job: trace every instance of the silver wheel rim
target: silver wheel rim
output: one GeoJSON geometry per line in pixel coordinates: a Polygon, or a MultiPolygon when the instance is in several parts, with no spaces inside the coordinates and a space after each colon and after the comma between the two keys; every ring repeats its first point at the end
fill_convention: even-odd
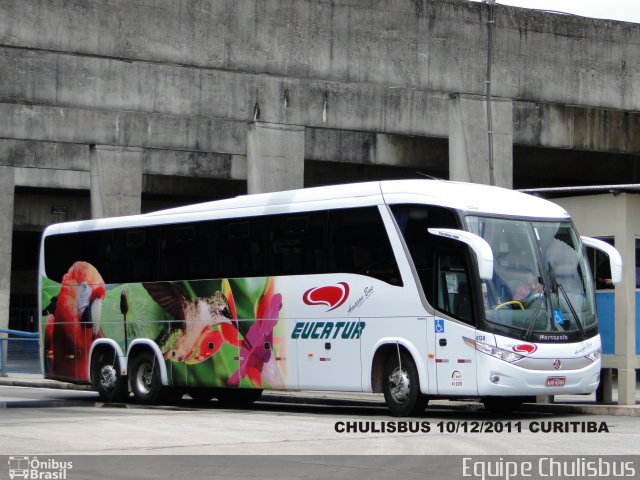
{"type": "Polygon", "coordinates": [[[117,373],[115,369],[112,365],[105,365],[100,369],[99,381],[101,388],[106,391],[111,391],[115,387],[117,380],[117,373]]]}
{"type": "Polygon", "coordinates": [[[410,381],[408,373],[404,368],[397,367],[389,376],[389,383],[390,393],[392,397],[396,402],[401,403],[407,399],[410,393],[410,381]]]}
{"type": "Polygon", "coordinates": [[[137,389],[142,393],[147,394],[151,391],[153,384],[153,367],[151,363],[146,362],[141,364],[137,370],[136,379],[135,378],[137,389]]]}

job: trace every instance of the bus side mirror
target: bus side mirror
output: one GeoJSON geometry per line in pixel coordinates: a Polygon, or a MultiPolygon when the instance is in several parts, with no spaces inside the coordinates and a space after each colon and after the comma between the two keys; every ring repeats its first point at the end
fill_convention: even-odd
{"type": "Polygon", "coordinates": [[[582,236],[581,240],[583,244],[598,250],[604,253],[608,256],[610,264],[611,276],[612,283],[616,284],[621,282],[622,278],[622,261],[620,253],[612,246],[604,241],[589,237],[582,236]]]}
{"type": "Polygon", "coordinates": [[[491,280],[493,277],[493,267],[494,259],[491,247],[483,238],[470,232],[460,230],[443,228],[429,228],[428,232],[433,235],[447,238],[467,244],[474,252],[477,258],[480,278],[486,280],[491,280]]]}

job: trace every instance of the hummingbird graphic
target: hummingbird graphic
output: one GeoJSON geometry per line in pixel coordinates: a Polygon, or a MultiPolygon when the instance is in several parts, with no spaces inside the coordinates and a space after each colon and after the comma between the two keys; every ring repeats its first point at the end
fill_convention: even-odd
{"type": "Polygon", "coordinates": [[[232,317],[228,301],[222,292],[216,290],[210,297],[197,297],[190,299],[179,287],[167,282],[160,282],[156,283],[146,283],[142,284],[152,298],[168,313],[173,316],[176,321],[169,324],[170,331],[176,328],[182,329],[182,333],[173,349],[168,352],[168,357],[174,357],[181,361],[186,355],[194,349],[196,343],[204,330],[212,326],[228,323],[232,323],[232,317]]]}

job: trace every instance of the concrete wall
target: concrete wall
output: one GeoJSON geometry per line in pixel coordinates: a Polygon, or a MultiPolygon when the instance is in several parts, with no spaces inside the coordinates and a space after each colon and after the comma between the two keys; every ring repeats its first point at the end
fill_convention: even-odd
{"type": "MultiPolygon", "coordinates": [[[[0,4],[0,96],[3,124],[14,137],[133,146],[175,148],[245,154],[245,123],[254,120],[257,105],[263,122],[429,136],[448,136],[448,92],[485,95],[487,5],[459,0],[410,1],[406,0],[321,2],[314,0],[290,2],[256,0],[203,2],[192,0],[154,2],[106,0],[102,2],[27,0],[0,4]],[[57,122],[61,126],[72,124],[75,128],[48,128],[57,122]]],[[[515,101],[514,142],[567,148],[610,149],[638,152],[638,139],[630,134],[640,123],[633,112],[640,109],[640,29],[639,25],[555,15],[497,6],[492,94],[515,101]]]]}
{"type": "MultiPolygon", "coordinates": [[[[169,91],[195,98],[204,94],[220,98],[219,91],[186,89],[181,74],[194,75],[203,87],[213,78],[207,71],[179,71],[185,65],[244,74],[261,74],[305,80],[313,79],[344,83],[362,83],[423,90],[484,94],[487,5],[456,0],[338,0],[334,1],[222,0],[204,3],[199,0],[175,0],[164,2],[105,0],[99,2],[28,0],[19,2],[4,2],[0,9],[1,44],[82,55],[59,59],[65,62],[57,72],[81,89],[74,97],[90,101],[95,68],[114,68],[108,64],[121,59],[149,61],[145,66],[135,62],[121,73],[142,79],[148,69],[160,68],[155,87],[142,96],[121,97],[117,92],[118,76],[104,83],[113,102],[153,105],[160,110],[174,101],[174,96],[161,94],[169,91]]],[[[495,49],[495,96],[629,110],[640,109],[640,25],[534,12],[522,9],[497,7],[495,49]]],[[[52,53],[42,52],[21,56],[26,63],[52,53]]],[[[252,109],[245,95],[231,102],[252,109]]],[[[232,91],[244,93],[247,82],[238,82],[232,91]]],[[[204,103],[199,107],[209,112],[216,104],[204,103]]],[[[50,62],[43,60],[43,69],[49,69],[50,62]]]]}

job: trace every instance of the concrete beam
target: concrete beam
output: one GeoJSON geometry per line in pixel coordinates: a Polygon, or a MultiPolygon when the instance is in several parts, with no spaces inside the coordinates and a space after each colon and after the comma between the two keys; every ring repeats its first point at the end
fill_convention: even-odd
{"type": "Polygon", "coordinates": [[[513,184],[513,155],[512,142],[513,132],[512,113],[513,107],[511,102],[496,98],[492,103],[493,133],[493,165],[490,159],[486,101],[482,98],[456,95],[451,98],[449,113],[449,171],[451,180],[488,184],[511,188],[513,184]]]}
{"type": "Polygon", "coordinates": [[[100,218],[136,214],[141,213],[142,175],[142,161],[143,153],[142,149],[138,149],[104,146],[94,146],[89,153],[91,169],[91,218],[100,218]]]}
{"type": "MultiPolygon", "coordinates": [[[[423,178],[423,176],[417,173],[417,169],[403,167],[384,165],[358,164],[353,163],[318,161],[310,161],[305,161],[304,181],[305,187],[341,184],[346,183],[400,179],[423,178]]],[[[426,172],[422,172],[441,178],[447,178],[448,171],[439,171],[431,169],[426,172]]]]}
{"type": "MultiPolygon", "coordinates": [[[[215,123],[221,118],[245,122],[258,120],[263,122],[444,137],[446,129],[447,96],[439,92],[432,92],[403,87],[369,84],[341,83],[263,75],[236,71],[205,70],[200,68],[89,57],[40,51],[28,51],[0,48],[0,102],[138,112],[206,118],[215,123]]],[[[128,139],[131,134],[148,137],[154,132],[124,122],[107,129],[109,133],[128,139]]],[[[184,145],[183,136],[191,130],[179,125],[174,131],[163,130],[167,142],[175,138],[184,145]]],[[[234,153],[242,152],[217,148],[213,150],[234,153]]]]}
{"type": "MultiPolygon", "coordinates": [[[[25,140],[16,140],[0,139],[0,163],[15,167],[16,186],[74,189],[90,189],[89,173],[90,168],[89,153],[89,145],[25,140]]],[[[143,149],[143,174],[246,180],[246,156],[210,152],[175,150],[151,149],[143,149]]]]}
{"type": "Polygon", "coordinates": [[[256,122],[249,125],[247,145],[247,189],[249,194],[304,188],[304,127],[256,122]]]}
{"type": "Polygon", "coordinates": [[[148,149],[144,149],[143,173],[147,175],[161,175],[241,180],[247,180],[246,156],[242,155],[220,154],[205,152],[148,149]]]}
{"type": "Polygon", "coordinates": [[[15,171],[15,185],[21,187],[45,188],[79,190],[88,190],[90,187],[90,173],[86,171],[69,170],[42,168],[26,168],[18,167],[14,169],[15,171]]]}
{"type": "Polygon", "coordinates": [[[31,191],[17,190],[14,208],[14,230],[29,231],[41,231],[45,227],[54,223],[69,221],[85,220],[90,218],[90,203],[88,188],[85,195],[79,195],[77,191],[70,194],[44,192],[33,193],[31,191]],[[53,206],[60,206],[65,208],[64,212],[51,210],[53,206]]]}
{"type": "Polygon", "coordinates": [[[634,133],[640,131],[640,113],[626,111],[576,107],[576,106],[527,102],[514,102],[514,144],[594,151],[629,153],[635,154],[640,153],[640,136],[634,133]]]}
{"type": "Polygon", "coordinates": [[[143,189],[144,195],[142,201],[143,208],[145,212],[189,204],[233,197],[247,194],[247,180],[226,180],[200,177],[191,177],[156,175],[145,175],[143,177],[143,189]]]}
{"type": "Polygon", "coordinates": [[[246,123],[230,120],[148,113],[102,110],[90,108],[74,108],[0,103],[0,130],[5,138],[81,144],[93,144],[203,151],[226,153],[246,154],[246,123]]]}
{"type": "Polygon", "coordinates": [[[66,143],[44,142],[7,139],[0,139],[0,164],[17,167],[80,170],[89,171],[88,145],[66,143]]]}
{"type": "MultiPolygon", "coordinates": [[[[450,0],[416,1],[412,0],[327,2],[314,0],[287,2],[256,0],[218,0],[204,3],[199,0],[182,0],[170,2],[128,2],[124,9],[120,0],[106,0],[91,3],[75,0],[59,3],[46,0],[24,0],[0,3],[0,43],[17,47],[75,52],[85,55],[174,64],[338,82],[388,85],[394,87],[460,92],[479,95],[484,92],[488,5],[479,3],[450,0]]],[[[627,110],[640,110],[640,25],[553,14],[498,5],[496,9],[496,30],[494,46],[494,94],[508,98],[585,105],[627,110]]],[[[167,76],[160,81],[169,85],[174,79],[167,76]]]]}
{"type": "MultiPolygon", "coordinates": [[[[266,122],[325,128],[420,136],[448,137],[448,97],[441,93],[418,90],[406,86],[395,88],[380,85],[335,83],[179,66],[85,57],[59,53],[0,49],[0,103],[0,110],[7,110],[7,120],[0,119],[0,126],[15,137],[48,140],[58,133],[58,125],[47,125],[56,121],[65,128],[55,140],[76,142],[210,151],[245,154],[244,131],[246,122],[256,119],[266,122]],[[44,105],[59,106],[63,109],[43,110],[44,105]],[[13,102],[43,105],[39,107],[26,107],[13,102]],[[38,115],[30,116],[30,109],[38,115]]],[[[640,114],[626,111],[524,101],[516,101],[514,105],[514,139],[517,144],[627,153],[640,153],[640,137],[634,134],[640,127],[640,114]]]]}
{"type": "Polygon", "coordinates": [[[448,170],[448,148],[446,139],[430,137],[375,133],[341,130],[314,128],[305,128],[305,160],[370,165],[382,165],[414,169],[414,171],[431,171],[435,170],[444,171],[448,170]]]}
{"type": "Polygon", "coordinates": [[[594,185],[605,181],[611,184],[617,184],[640,183],[640,155],[574,150],[554,148],[525,147],[518,145],[514,145],[514,177],[518,183],[517,188],[551,187],[558,186],[585,185],[594,185]],[[547,172],[553,172],[552,176],[547,172]]]}

